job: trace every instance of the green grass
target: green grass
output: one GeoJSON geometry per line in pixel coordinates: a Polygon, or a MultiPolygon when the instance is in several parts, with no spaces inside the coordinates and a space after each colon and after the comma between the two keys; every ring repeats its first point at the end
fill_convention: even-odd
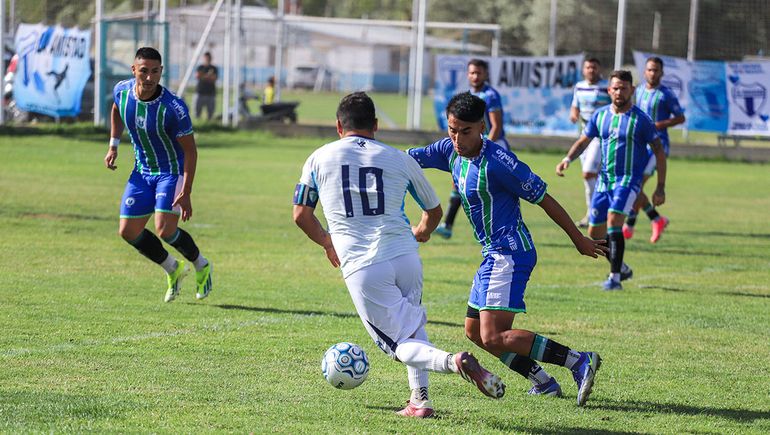
{"type": "MultiPolygon", "coordinates": [[[[132,432],[435,433],[770,433],[769,388],[770,350],[770,233],[767,228],[770,176],[767,165],[671,160],[668,202],[661,210],[673,221],[658,245],[648,243],[649,227],[641,217],[636,237],[627,243],[627,260],[636,273],[623,292],[604,293],[598,288],[608,269],[606,262],[581,257],[539,207],[523,204],[524,215],[538,247],[539,261],[527,290],[528,315],[519,316],[515,323],[578,349],[599,351],[605,360],[586,408],[575,407],[575,385],[564,368],[546,367],[562,384],[567,397],[560,400],[526,396],[529,383],[479,350],[480,361],[502,375],[509,388],[500,402],[485,398],[457,376],[431,375],[431,394],[440,419],[418,422],[393,416],[409,395],[405,368],[389,359],[372,344],[356,315],[338,270],[330,268],[323,253],[292,224],[290,198],[304,160],[315,147],[332,138],[280,139],[256,132],[200,131],[199,167],[193,196],[194,218],[184,226],[215,265],[214,291],[208,299],[196,302],[190,282],[173,304],[163,304],[165,275],[117,236],[117,214],[121,194],[131,166],[131,150],[123,146],[116,173],[103,168],[107,134],[65,129],[59,134],[0,136],[3,161],[0,173],[0,329],[0,432],[132,432]],[[357,342],[368,352],[372,366],[369,378],[358,390],[340,391],[323,382],[319,361],[327,346],[342,340],[357,342]]],[[[435,239],[422,246],[429,334],[436,345],[450,351],[473,348],[462,331],[467,291],[481,256],[465,222],[460,217],[451,241],[435,239]]],[[[582,185],[575,170],[564,180],[553,175],[556,155],[521,153],[521,157],[547,180],[550,192],[574,215],[582,213],[582,185]]],[[[449,196],[449,175],[432,171],[427,174],[443,199],[449,196]]],[[[413,221],[419,214],[410,201],[406,210],[413,221]]]]}

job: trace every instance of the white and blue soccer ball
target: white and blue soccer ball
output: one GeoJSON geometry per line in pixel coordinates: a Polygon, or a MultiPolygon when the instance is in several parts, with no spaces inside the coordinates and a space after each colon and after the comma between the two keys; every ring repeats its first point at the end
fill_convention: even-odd
{"type": "Polygon", "coordinates": [[[355,388],[362,384],[367,377],[369,370],[369,364],[367,356],[361,347],[355,344],[347,342],[341,342],[331,346],[325,353],[321,363],[321,367],[324,378],[335,388],[347,390],[355,388]]]}

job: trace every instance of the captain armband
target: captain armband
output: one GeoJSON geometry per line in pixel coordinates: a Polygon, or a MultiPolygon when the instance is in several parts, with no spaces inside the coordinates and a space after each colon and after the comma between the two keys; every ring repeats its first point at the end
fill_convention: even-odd
{"type": "Polygon", "coordinates": [[[318,201],[318,190],[302,183],[298,183],[295,188],[293,199],[293,205],[301,205],[310,207],[315,208],[318,201]]]}
{"type": "Polygon", "coordinates": [[[118,148],[118,147],[120,143],[120,138],[111,137],[109,141],[109,147],[112,148],[118,148]]]}

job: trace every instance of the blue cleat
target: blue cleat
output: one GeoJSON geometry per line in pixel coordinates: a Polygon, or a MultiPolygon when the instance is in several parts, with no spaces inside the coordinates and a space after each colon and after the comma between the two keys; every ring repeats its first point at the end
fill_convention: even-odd
{"type": "Polygon", "coordinates": [[[445,239],[450,239],[452,235],[452,231],[450,227],[449,229],[445,224],[441,224],[434,232],[440,236],[445,239]]]}
{"type": "Polygon", "coordinates": [[[592,390],[596,373],[601,365],[602,359],[596,352],[581,352],[581,357],[578,364],[572,369],[573,377],[578,387],[577,402],[578,406],[584,406],[592,390]]]}
{"type": "Polygon", "coordinates": [[[611,278],[607,278],[607,279],[603,284],[603,290],[606,291],[612,291],[621,290],[623,289],[622,285],[619,281],[615,281],[611,278]]]}
{"type": "Polygon", "coordinates": [[[633,277],[633,271],[627,264],[623,263],[620,273],[620,280],[623,281],[627,280],[633,277]]]}
{"type": "Polygon", "coordinates": [[[535,385],[529,390],[528,395],[540,395],[550,397],[562,397],[562,391],[558,383],[552,376],[549,381],[542,384],[535,385]]]}

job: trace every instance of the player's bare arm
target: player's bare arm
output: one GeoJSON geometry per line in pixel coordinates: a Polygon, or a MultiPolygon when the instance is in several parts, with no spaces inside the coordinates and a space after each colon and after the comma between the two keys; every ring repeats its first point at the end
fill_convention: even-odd
{"type": "Polygon", "coordinates": [[[417,226],[412,228],[413,234],[418,242],[427,242],[430,238],[431,233],[436,229],[442,219],[443,213],[441,206],[439,205],[433,209],[425,210],[423,211],[420,223],[417,226]]]}
{"type": "Polygon", "coordinates": [[[576,226],[568,214],[560,204],[552,197],[546,193],[540,203],[538,204],[555,223],[561,227],[570,238],[578,251],[583,255],[589,256],[594,258],[607,255],[608,249],[605,245],[606,240],[595,240],[584,236],[576,226]]]}
{"type": "Polygon", "coordinates": [[[580,112],[578,108],[579,107],[573,106],[570,109],[570,116],[569,118],[571,123],[575,123],[578,121],[580,112]]]}
{"type": "Polygon", "coordinates": [[[681,113],[681,115],[667,119],[655,122],[655,126],[657,130],[661,131],[674,126],[682,124],[686,121],[685,115],[681,113]]]}
{"type": "Polygon", "coordinates": [[[650,145],[656,159],[657,185],[652,198],[653,205],[658,206],[665,203],[665,185],[667,169],[667,161],[664,149],[662,143],[659,138],[656,138],[650,145]]]}
{"type": "Polygon", "coordinates": [[[496,141],[501,137],[503,128],[502,110],[497,110],[495,111],[489,112],[490,126],[490,130],[488,136],[489,140],[496,141]]]}
{"type": "Polygon", "coordinates": [[[184,174],[183,185],[181,190],[175,199],[173,205],[178,205],[182,208],[182,213],[181,217],[183,222],[189,220],[192,216],[191,193],[197,165],[197,149],[193,134],[178,137],[178,141],[184,152],[184,174]]]}
{"type": "Polygon", "coordinates": [[[571,147],[567,153],[566,157],[556,166],[556,174],[559,176],[564,176],[564,172],[569,166],[571,161],[579,157],[591,141],[585,134],[581,134],[581,135],[575,142],[571,147]]]}
{"type": "Polygon", "coordinates": [[[117,167],[115,163],[118,156],[118,144],[123,131],[124,127],[117,105],[113,103],[110,120],[111,123],[110,144],[109,148],[104,160],[106,167],[111,170],[115,170],[117,167]]]}
{"type": "Polygon", "coordinates": [[[314,215],[315,208],[303,205],[293,205],[293,219],[296,225],[315,243],[324,248],[326,255],[332,266],[336,268],[340,266],[340,261],[332,242],[331,236],[323,227],[318,219],[314,215]]]}

